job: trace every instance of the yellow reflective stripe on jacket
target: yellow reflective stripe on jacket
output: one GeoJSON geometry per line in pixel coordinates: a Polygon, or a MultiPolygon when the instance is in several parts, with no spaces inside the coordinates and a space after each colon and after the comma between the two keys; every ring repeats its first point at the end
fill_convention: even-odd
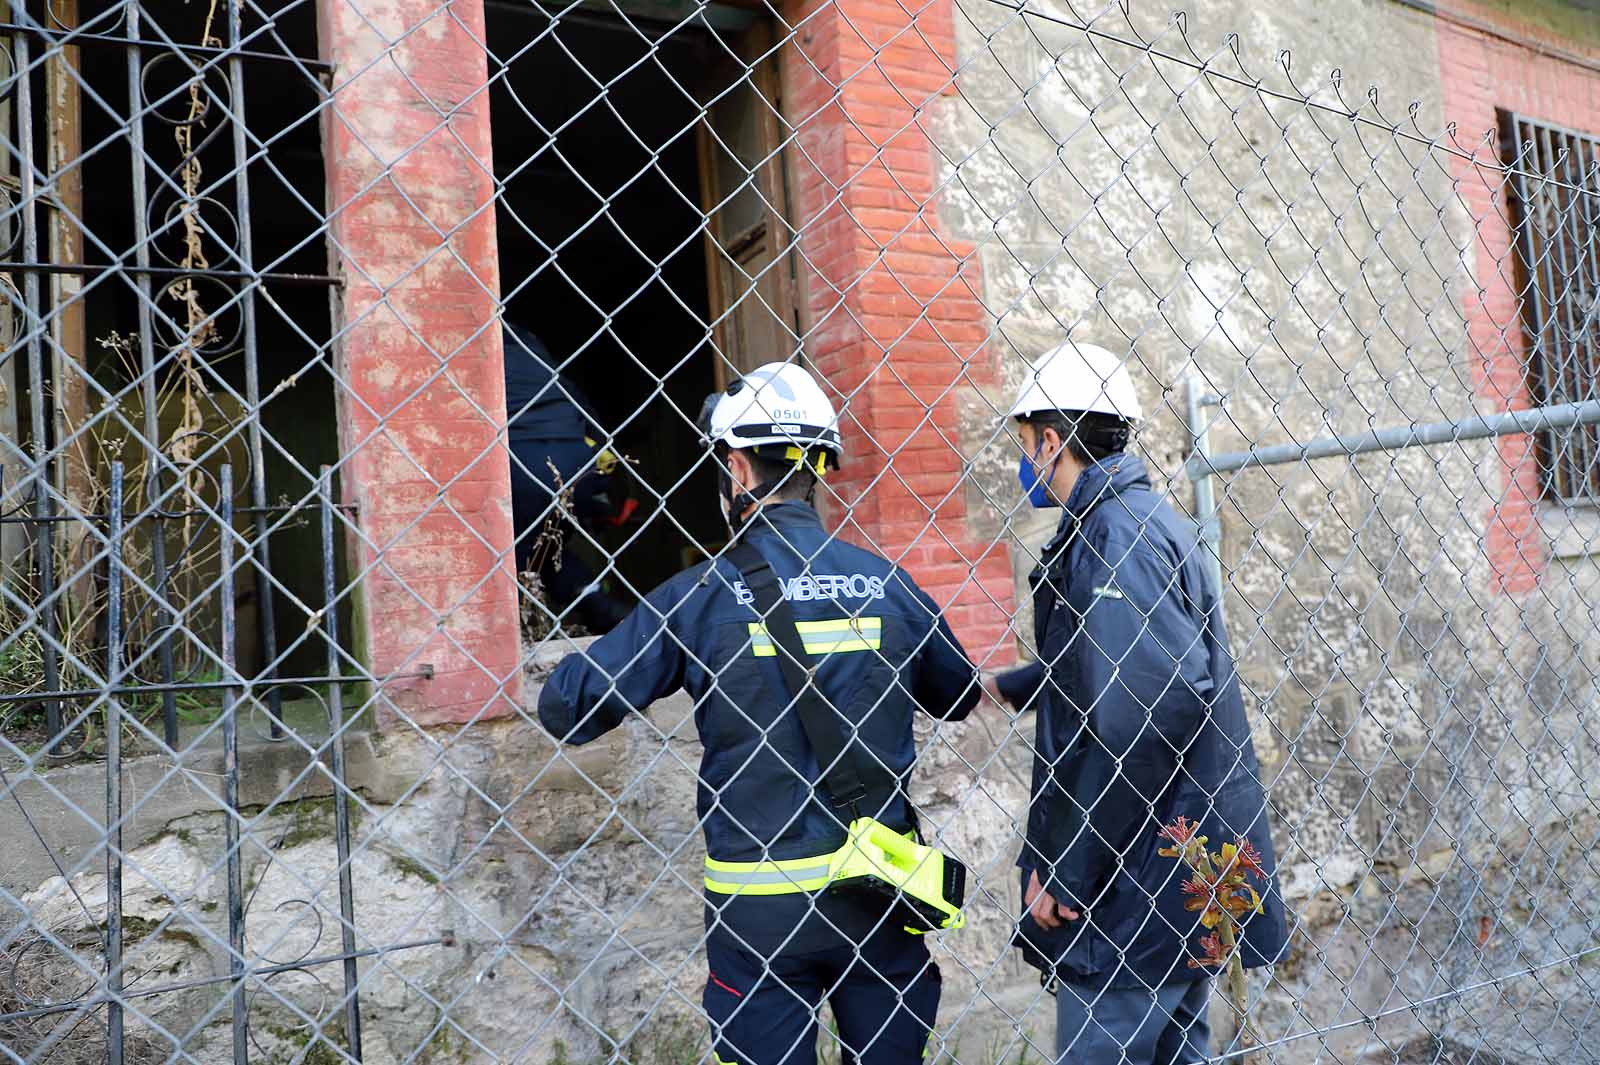
{"type": "Polygon", "coordinates": [[[705,860],[705,884],[707,889],[719,894],[772,895],[818,891],[827,886],[829,877],[831,854],[810,858],[757,862],[727,862],[709,858],[705,860]]]}
{"type": "MultiPolygon", "coordinates": [[[[805,652],[810,655],[819,655],[880,649],[883,620],[879,616],[796,622],[796,627],[801,636],[805,652]]],[[[776,655],[776,647],[762,623],[749,623],[752,651],[756,657],[772,657],[776,655]]]]}

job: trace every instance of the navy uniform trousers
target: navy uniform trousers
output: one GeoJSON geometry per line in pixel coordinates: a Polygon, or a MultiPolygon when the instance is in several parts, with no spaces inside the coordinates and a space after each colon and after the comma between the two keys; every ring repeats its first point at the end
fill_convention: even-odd
{"type": "Polygon", "coordinates": [[[713,934],[706,943],[709,975],[702,1005],[712,1025],[714,1062],[724,1065],[815,1065],[818,1034],[816,1011],[826,999],[836,1020],[842,1061],[850,1065],[917,1065],[927,1051],[940,997],[940,974],[922,938],[887,924],[859,946],[843,945],[804,955],[778,954],[769,960],[735,945],[727,935],[713,934]]]}

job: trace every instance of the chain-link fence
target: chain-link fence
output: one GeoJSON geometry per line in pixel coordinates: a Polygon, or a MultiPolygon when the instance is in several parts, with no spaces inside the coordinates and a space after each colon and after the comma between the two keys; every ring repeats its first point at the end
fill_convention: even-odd
{"type": "MultiPolygon", "coordinates": [[[[765,859],[800,817],[816,762],[773,766],[755,749],[715,787],[709,760],[755,712],[744,682],[780,641],[751,631],[731,658],[707,658],[684,603],[653,588],[726,552],[717,456],[694,426],[702,399],[767,361],[796,361],[815,373],[838,412],[845,460],[816,490],[827,534],[805,561],[851,543],[913,577],[982,671],[1037,659],[1030,578],[1061,513],[1021,499],[1011,396],[1044,354],[1070,338],[1123,357],[1144,410],[1128,449],[1196,535],[1186,552],[1218,590],[1268,810],[1289,947],[1209,1006],[1214,1061],[1568,1062],[1595,1058],[1595,745],[1600,464],[1600,174],[1595,131],[1557,111],[1555,89],[1489,98],[1490,135],[1450,121],[1444,23],[1408,4],[1154,13],[996,0],[514,4],[13,1],[3,37],[0,422],[0,952],[0,1052],[10,1061],[708,1062],[728,1059],[707,966],[705,834],[742,827],[765,859]],[[572,653],[630,713],[596,743],[562,744],[535,710],[556,660],[572,653]],[[680,691],[645,707],[623,703],[660,647],[683,660],[680,691]]],[[[926,937],[944,986],[922,1060],[989,1064],[1056,1060],[1057,1002],[1012,947],[1040,717],[983,701],[964,722],[917,714],[909,782],[923,839],[966,864],[966,927],[926,937]]],[[[809,1009],[816,1032],[771,1038],[736,1060],[874,1060],[848,996],[790,986],[771,956],[762,972],[809,1009]]],[[[866,618],[805,653],[898,670],[891,618],[866,618]]],[[[1545,43],[1530,67],[1593,89],[1594,62],[1545,43]]],[[[812,569],[794,602],[850,597],[850,575],[812,569]]],[[[1159,847],[1154,820],[1119,855],[1143,867],[1159,847]]],[[[1509,59],[1473,82],[1482,94],[1521,76],[1509,59]]],[[[1196,957],[1207,928],[1171,930],[1196,957]]],[[[855,967],[906,992],[864,952],[855,967]]],[[[756,725],[754,749],[793,721],[756,725]]]]}

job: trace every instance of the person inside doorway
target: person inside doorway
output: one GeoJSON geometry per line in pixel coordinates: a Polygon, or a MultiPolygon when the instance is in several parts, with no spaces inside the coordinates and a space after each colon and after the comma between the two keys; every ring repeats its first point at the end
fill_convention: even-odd
{"type": "Polygon", "coordinates": [[[590,632],[603,635],[628,614],[628,608],[607,592],[593,570],[574,549],[580,526],[624,525],[638,504],[626,494],[618,474],[621,461],[602,441],[606,438],[584,393],[555,369],[555,362],[537,335],[524,327],[507,322],[503,326],[508,446],[512,454],[511,479],[517,572],[536,571],[550,600],[548,606],[565,620],[574,617],[590,632]]]}

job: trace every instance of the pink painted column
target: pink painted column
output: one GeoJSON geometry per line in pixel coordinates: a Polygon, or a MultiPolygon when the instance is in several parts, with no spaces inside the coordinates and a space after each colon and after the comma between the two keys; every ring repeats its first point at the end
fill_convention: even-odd
{"type": "Polygon", "coordinates": [[[361,537],[349,550],[353,572],[360,577],[356,647],[375,676],[412,673],[429,664],[433,679],[399,677],[383,685],[382,716],[433,725],[509,713],[520,697],[520,648],[508,464],[503,442],[504,392],[501,338],[496,313],[499,284],[482,0],[320,0],[320,38],[323,56],[334,65],[331,105],[323,112],[331,266],[345,281],[336,337],[337,396],[344,499],[354,506],[361,537]]]}

